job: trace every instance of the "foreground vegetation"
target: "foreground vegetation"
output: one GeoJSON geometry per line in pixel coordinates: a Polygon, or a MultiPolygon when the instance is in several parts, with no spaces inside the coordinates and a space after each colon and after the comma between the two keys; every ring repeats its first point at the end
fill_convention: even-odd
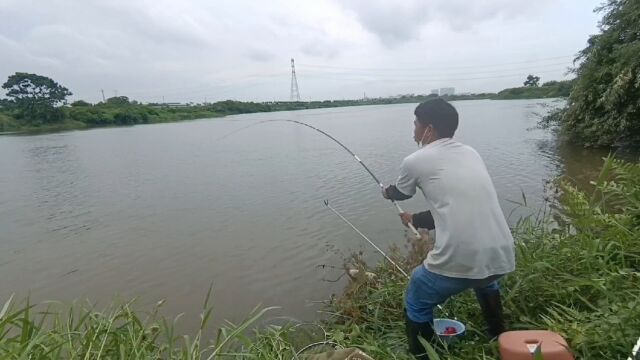
{"type": "MultiPolygon", "coordinates": [[[[569,182],[560,181],[558,201],[550,205],[555,209],[552,217],[539,213],[521,220],[513,231],[517,241],[517,270],[503,281],[506,318],[511,329],[550,329],[565,336],[578,359],[626,359],[638,337],[640,326],[640,165],[607,159],[592,192],[580,191],[569,182]]],[[[212,313],[206,298],[200,331],[190,336],[177,335],[172,321],[159,316],[156,311],[145,313],[134,311],[131,302],[98,311],[87,305],[77,305],[69,311],[61,311],[59,305],[49,304],[34,305],[9,301],[0,310],[0,359],[204,359],[227,358],[290,359],[331,347],[358,347],[376,359],[406,359],[402,302],[406,281],[392,266],[382,263],[370,269],[377,276],[372,280],[359,276],[350,282],[342,296],[328,303],[329,321],[313,324],[281,324],[258,328],[256,322],[269,308],[255,313],[246,321],[238,325],[229,324],[210,336],[206,329],[212,313]]],[[[436,349],[443,359],[498,359],[497,345],[483,335],[483,323],[475,300],[469,291],[444,305],[445,317],[454,315],[466,323],[469,330],[464,341],[448,348],[441,346],[436,349]]],[[[424,243],[412,243],[406,257],[396,248],[393,255],[408,268],[420,263],[425,251],[424,243]]],[[[355,255],[349,262],[362,268],[367,266],[355,255]]]]}

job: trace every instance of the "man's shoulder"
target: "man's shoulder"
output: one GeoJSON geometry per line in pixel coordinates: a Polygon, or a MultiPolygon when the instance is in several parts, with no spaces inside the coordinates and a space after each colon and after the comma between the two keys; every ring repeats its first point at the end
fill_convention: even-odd
{"type": "Polygon", "coordinates": [[[459,146],[467,150],[477,154],[478,153],[476,149],[469,145],[464,143],[458,142],[459,146]]]}
{"type": "Polygon", "coordinates": [[[475,161],[483,161],[481,156],[478,151],[474,148],[472,146],[460,143],[461,147],[467,155],[468,160],[469,159],[473,159],[475,161]]]}
{"type": "Polygon", "coordinates": [[[451,141],[447,143],[445,148],[441,149],[444,152],[455,149],[458,151],[449,151],[449,153],[453,153],[471,155],[475,157],[480,158],[480,156],[477,150],[471,146],[467,144],[452,139],[451,141]]]}
{"type": "Polygon", "coordinates": [[[404,158],[403,163],[404,164],[409,166],[414,164],[423,163],[430,160],[462,156],[467,157],[471,155],[475,158],[481,158],[478,152],[472,147],[456,140],[451,139],[446,142],[435,144],[437,146],[426,146],[410,154],[404,158]]]}
{"type": "Polygon", "coordinates": [[[432,150],[433,149],[425,148],[421,148],[410,154],[404,158],[403,163],[408,165],[417,163],[418,162],[424,161],[425,158],[429,158],[435,154],[432,150]]]}
{"type": "Polygon", "coordinates": [[[434,157],[438,157],[442,154],[446,154],[448,151],[447,147],[456,146],[467,146],[463,144],[452,140],[448,144],[443,143],[433,144],[429,144],[417,150],[409,155],[404,159],[407,161],[418,161],[423,160],[426,158],[434,157]]]}

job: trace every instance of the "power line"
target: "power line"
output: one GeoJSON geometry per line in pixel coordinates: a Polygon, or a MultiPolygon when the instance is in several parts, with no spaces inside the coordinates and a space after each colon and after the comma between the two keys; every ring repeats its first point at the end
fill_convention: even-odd
{"type": "MultiPolygon", "coordinates": [[[[519,71],[536,72],[540,69],[556,68],[560,65],[569,66],[566,62],[558,62],[549,64],[512,68],[507,68],[491,70],[459,72],[443,74],[439,71],[437,75],[450,76],[454,76],[475,75],[484,74],[503,73],[509,71],[519,71]]],[[[367,73],[363,73],[337,72],[323,71],[322,74],[341,75],[367,76],[381,76],[371,72],[367,73]]],[[[380,75],[382,76],[405,77],[415,78],[419,73],[415,72],[412,74],[392,74],[384,73],[380,75]]],[[[429,74],[422,73],[421,76],[429,76],[429,74]]]]}
{"type": "MultiPolygon", "coordinates": [[[[418,79],[412,78],[408,79],[394,78],[368,79],[361,78],[335,77],[333,79],[341,80],[358,81],[380,81],[403,82],[432,82],[455,81],[474,80],[518,77],[526,76],[528,72],[519,72],[521,73],[514,74],[495,76],[481,77],[459,78],[451,78],[429,79],[418,79]]],[[[306,77],[313,77],[326,79],[330,79],[332,78],[325,75],[306,75],[306,77]]],[[[539,71],[535,73],[554,73],[559,70],[553,71],[539,71]]]]}
{"type": "MultiPolygon", "coordinates": [[[[236,86],[235,84],[228,84],[204,84],[189,86],[181,87],[183,86],[177,87],[173,86],[169,87],[155,87],[151,90],[158,93],[168,94],[177,92],[178,93],[182,93],[186,91],[195,90],[206,90],[214,88],[223,88],[227,87],[236,86]]],[[[272,77],[279,77],[286,76],[290,72],[280,70],[276,72],[256,73],[248,74],[240,78],[243,80],[253,80],[257,78],[272,77]]],[[[127,94],[149,93],[149,89],[134,89],[132,90],[127,90],[127,94]]]]}
{"type": "MultiPolygon", "coordinates": [[[[470,68],[474,68],[493,67],[509,65],[535,63],[564,58],[573,58],[575,55],[564,55],[562,56],[558,56],[538,59],[534,60],[514,62],[490,64],[478,65],[471,65],[451,67],[441,68],[436,68],[435,70],[459,69],[470,68]]],[[[365,67],[347,67],[328,65],[321,64],[317,64],[299,63],[299,65],[304,67],[327,68],[350,70],[428,70],[426,69],[434,70],[434,68],[418,67],[387,68],[365,67]]]]}

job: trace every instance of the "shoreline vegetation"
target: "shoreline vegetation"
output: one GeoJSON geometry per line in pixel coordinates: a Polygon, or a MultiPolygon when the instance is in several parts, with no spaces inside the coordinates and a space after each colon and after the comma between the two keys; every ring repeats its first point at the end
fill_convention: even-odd
{"type": "MultiPolygon", "coordinates": [[[[373,98],[354,100],[333,100],[302,102],[245,102],[230,100],[201,104],[168,104],[156,103],[142,104],[125,96],[113,97],[94,105],[79,99],[68,106],[60,106],[56,108],[57,114],[55,121],[40,121],[20,117],[9,104],[0,105],[0,134],[16,133],[31,134],[102,127],[125,126],[144,124],[173,122],[221,117],[231,115],[265,112],[288,111],[355,106],[380,105],[423,102],[438,95],[421,95],[409,94],[383,98],[373,98]]],[[[450,101],[487,99],[496,100],[560,98],[569,96],[572,81],[550,81],[539,86],[528,86],[506,89],[497,93],[445,95],[443,99],[450,101]]]]}
{"type": "MultiPolygon", "coordinates": [[[[295,359],[311,353],[337,348],[357,347],[375,359],[413,359],[406,351],[402,305],[406,279],[385,261],[369,268],[356,253],[347,262],[352,266],[375,273],[372,279],[362,271],[348,282],[344,293],[326,304],[328,319],[313,323],[297,323],[257,326],[271,308],[256,310],[239,324],[228,324],[215,331],[207,326],[213,311],[209,304],[216,301],[207,296],[203,307],[201,327],[189,335],[175,333],[175,320],[158,315],[162,300],[152,312],[136,311],[133,302],[116,303],[103,310],[95,310],[90,304],[67,307],[50,303],[34,306],[28,300],[0,302],[0,359],[68,359],[295,359]]],[[[516,240],[517,270],[503,280],[505,316],[509,329],[550,329],[565,337],[577,359],[621,359],[631,355],[640,327],[640,165],[607,157],[592,190],[585,192],[564,178],[557,181],[557,197],[547,206],[556,210],[522,218],[512,230],[516,240]]],[[[474,297],[467,291],[444,305],[445,314],[451,312],[467,325],[468,331],[463,341],[452,345],[436,345],[431,359],[498,359],[497,342],[492,342],[483,334],[484,324],[474,297]]],[[[408,270],[420,263],[427,250],[425,243],[407,242],[407,251],[392,247],[392,256],[408,270]]]]}

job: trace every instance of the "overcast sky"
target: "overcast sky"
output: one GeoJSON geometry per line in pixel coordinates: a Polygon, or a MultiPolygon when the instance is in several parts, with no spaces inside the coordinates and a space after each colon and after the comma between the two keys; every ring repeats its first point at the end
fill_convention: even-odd
{"type": "Polygon", "coordinates": [[[295,58],[300,93],[303,100],[344,99],[384,96],[408,93],[429,93],[432,88],[455,87],[457,92],[498,91],[506,87],[519,86],[529,72],[539,76],[545,81],[565,79],[574,55],[585,46],[588,35],[596,33],[599,15],[592,12],[601,0],[336,0],[318,1],[122,0],[0,0],[0,82],[15,72],[32,72],[51,77],[74,92],[73,99],[100,101],[102,88],[107,98],[116,94],[144,101],[215,101],[227,99],[248,100],[288,100],[290,93],[290,58],[295,58]]]}

